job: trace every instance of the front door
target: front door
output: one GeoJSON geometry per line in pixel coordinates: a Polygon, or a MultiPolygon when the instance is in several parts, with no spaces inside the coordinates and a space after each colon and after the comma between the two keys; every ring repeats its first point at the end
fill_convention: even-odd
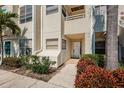
{"type": "Polygon", "coordinates": [[[72,42],[72,58],[79,58],[80,56],[80,42],[72,42]]]}
{"type": "Polygon", "coordinates": [[[5,41],[4,47],[5,55],[6,56],[10,56],[11,54],[11,42],[9,41],[5,41]]]}

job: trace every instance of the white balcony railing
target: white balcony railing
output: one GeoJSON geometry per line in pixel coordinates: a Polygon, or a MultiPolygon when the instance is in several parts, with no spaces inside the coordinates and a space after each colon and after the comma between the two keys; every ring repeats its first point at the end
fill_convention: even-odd
{"type": "Polygon", "coordinates": [[[65,17],[66,22],[67,21],[77,19],[81,18],[85,18],[85,13],[80,13],[82,14],[78,14],[70,16],[65,17]]]}

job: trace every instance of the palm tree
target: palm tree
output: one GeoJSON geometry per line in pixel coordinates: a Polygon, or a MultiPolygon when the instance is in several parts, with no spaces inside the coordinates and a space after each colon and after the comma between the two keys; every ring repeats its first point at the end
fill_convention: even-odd
{"type": "Polygon", "coordinates": [[[3,36],[2,35],[4,31],[5,33],[6,29],[11,29],[9,31],[13,32],[11,33],[15,35],[16,35],[20,34],[20,30],[21,31],[18,25],[16,24],[15,19],[19,18],[17,17],[19,16],[15,13],[7,12],[4,11],[6,10],[0,9],[0,35],[1,49],[1,62],[2,64],[3,54],[3,37],[2,39],[3,36]]]}
{"type": "Polygon", "coordinates": [[[106,65],[106,69],[113,70],[117,69],[118,67],[118,39],[117,35],[118,23],[118,6],[116,5],[108,5],[107,8],[107,31],[106,46],[106,62],[107,60],[106,65]]]}

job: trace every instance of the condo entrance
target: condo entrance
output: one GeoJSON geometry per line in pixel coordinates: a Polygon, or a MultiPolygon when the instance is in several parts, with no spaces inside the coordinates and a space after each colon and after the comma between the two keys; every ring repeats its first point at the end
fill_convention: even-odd
{"type": "Polygon", "coordinates": [[[75,41],[77,42],[72,42],[72,58],[79,58],[80,56],[80,51],[81,53],[80,49],[81,51],[80,46],[81,45],[79,41],[75,41]]]}

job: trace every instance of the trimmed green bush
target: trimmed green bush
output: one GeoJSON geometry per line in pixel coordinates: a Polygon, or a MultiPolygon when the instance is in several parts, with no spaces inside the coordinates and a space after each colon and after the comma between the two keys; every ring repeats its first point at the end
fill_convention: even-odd
{"type": "Polygon", "coordinates": [[[18,67],[22,66],[22,64],[20,58],[14,57],[5,57],[7,58],[3,58],[3,64],[5,64],[12,67],[18,67]]]}
{"type": "Polygon", "coordinates": [[[52,65],[56,64],[55,63],[54,61],[50,61],[49,57],[45,57],[39,58],[41,57],[34,55],[30,55],[32,56],[23,56],[20,58],[22,63],[23,63],[23,67],[24,66],[28,69],[30,69],[35,73],[45,74],[48,73],[51,66],[52,65]]]}
{"type": "Polygon", "coordinates": [[[30,56],[21,56],[20,58],[22,65],[26,67],[27,69],[31,69],[32,65],[31,63],[30,65],[30,56]]]}
{"type": "Polygon", "coordinates": [[[38,60],[35,56],[36,59],[32,66],[32,71],[36,73],[44,74],[48,73],[51,66],[52,65],[56,64],[55,63],[54,61],[50,61],[49,58],[50,57],[42,57],[42,59],[40,61],[38,57],[38,60]]]}
{"type": "Polygon", "coordinates": [[[82,58],[85,59],[87,59],[95,62],[97,66],[102,67],[103,69],[105,61],[104,59],[104,55],[100,54],[84,54],[82,58]]]}
{"type": "Polygon", "coordinates": [[[32,71],[35,73],[45,74],[48,73],[49,69],[50,68],[45,65],[40,64],[36,64],[32,66],[32,71]]]}

